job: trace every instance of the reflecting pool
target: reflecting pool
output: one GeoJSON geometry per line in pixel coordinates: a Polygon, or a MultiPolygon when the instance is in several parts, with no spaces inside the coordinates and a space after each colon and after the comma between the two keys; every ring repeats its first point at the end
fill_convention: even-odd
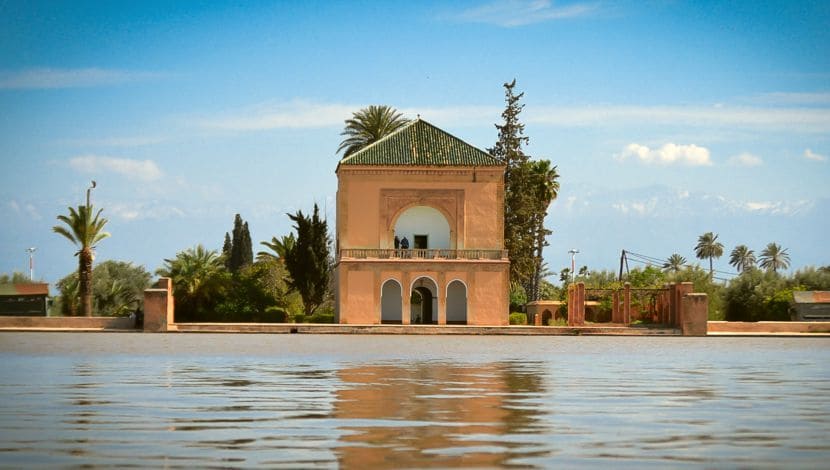
{"type": "Polygon", "coordinates": [[[0,333],[0,465],[7,468],[65,466],[409,468],[414,467],[598,467],[826,467],[830,452],[830,338],[529,337],[506,337],[83,333],[0,333]]]}

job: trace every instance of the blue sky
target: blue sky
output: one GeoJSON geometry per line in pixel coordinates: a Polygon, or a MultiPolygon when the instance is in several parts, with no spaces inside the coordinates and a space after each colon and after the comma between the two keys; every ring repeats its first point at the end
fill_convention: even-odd
{"type": "Polygon", "coordinates": [[[291,230],[286,214],[318,202],[334,220],[335,170],[343,120],[362,106],[385,103],[422,118],[484,149],[493,145],[503,103],[503,82],[516,78],[525,96],[523,117],[531,156],[551,159],[561,174],[560,198],[551,206],[548,224],[554,231],[545,257],[555,272],[570,264],[568,248],[579,248],[578,265],[616,270],[622,248],[663,259],[676,252],[693,261],[696,238],[707,230],[717,232],[728,253],[715,266],[729,272],[728,252],[739,243],[759,251],[772,241],[788,248],[794,268],[830,263],[830,2],[573,2],[489,0],[456,2],[1,2],[0,14],[0,272],[27,271],[26,247],[36,246],[36,277],[53,282],[77,268],[71,244],[50,231],[57,215],[82,202],[90,179],[98,181],[92,202],[104,208],[112,237],[99,244],[97,260],[124,259],[154,270],[178,251],[200,243],[218,250],[238,211],[249,223],[255,244],[291,230]]]}

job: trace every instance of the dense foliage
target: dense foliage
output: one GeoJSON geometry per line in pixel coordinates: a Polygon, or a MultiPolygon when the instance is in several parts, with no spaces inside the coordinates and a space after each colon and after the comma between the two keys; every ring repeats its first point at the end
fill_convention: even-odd
{"type": "Polygon", "coordinates": [[[0,284],[27,284],[35,282],[30,279],[28,275],[21,272],[16,271],[11,274],[4,273],[0,275],[0,284]]]}
{"type": "MultiPolygon", "coordinates": [[[[97,316],[125,316],[143,308],[143,291],[150,286],[151,274],[142,266],[136,266],[129,262],[109,260],[101,263],[93,269],[92,280],[93,313],[97,316]]],[[[56,285],[60,292],[54,309],[62,315],[67,316],[74,316],[80,314],[81,306],[78,273],[72,273],[59,280],[56,285]]]]}

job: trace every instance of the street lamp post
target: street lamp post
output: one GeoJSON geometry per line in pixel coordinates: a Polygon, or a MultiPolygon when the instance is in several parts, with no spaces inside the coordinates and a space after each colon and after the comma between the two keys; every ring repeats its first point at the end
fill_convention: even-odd
{"type": "Polygon", "coordinates": [[[572,264],[571,268],[572,276],[572,283],[575,282],[575,255],[580,252],[578,249],[572,249],[567,252],[571,254],[572,260],[572,264]]]}
{"type": "Polygon", "coordinates": [[[90,196],[91,190],[95,188],[96,184],[95,180],[91,180],[91,186],[87,189],[86,194],[86,202],[87,210],[89,210],[90,206],[90,196]]]}
{"type": "Polygon", "coordinates": [[[25,251],[29,253],[29,265],[30,277],[30,281],[34,281],[33,280],[34,258],[33,255],[36,250],[36,247],[30,247],[25,250],[25,251]]]}

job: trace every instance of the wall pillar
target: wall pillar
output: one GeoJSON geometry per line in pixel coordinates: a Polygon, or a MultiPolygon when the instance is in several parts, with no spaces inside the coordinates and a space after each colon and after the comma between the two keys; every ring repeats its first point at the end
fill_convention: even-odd
{"type": "Polygon", "coordinates": [[[682,297],[682,312],[681,316],[682,320],[680,325],[683,336],[703,336],[707,335],[708,323],[708,296],[704,293],[688,293],[682,297]]]}
{"type": "Polygon", "coordinates": [[[174,302],[172,280],[169,278],[162,277],[157,282],[154,288],[144,290],[144,320],[143,327],[144,331],[155,332],[161,332],[168,331],[168,328],[174,324],[174,302]]]}
{"type": "Polygon", "coordinates": [[[620,298],[619,291],[615,290],[612,294],[612,311],[611,322],[616,324],[623,323],[620,313],[620,298]]]}
{"type": "Polygon", "coordinates": [[[576,298],[575,293],[575,285],[571,284],[568,287],[567,309],[568,325],[571,326],[575,326],[576,324],[575,311],[576,313],[575,302],[576,298]]]}
{"type": "Polygon", "coordinates": [[[583,282],[579,282],[576,289],[577,295],[576,305],[577,309],[577,317],[578,325],[582,326],[585,322],[585,285],[583,282]]]}
{"type": "Polygon", "coordinates": [[[437,323],[440,325],[446,325],[447,321],[446,309],[447,299],[447,287],[444,275],[444,273],[439,273],[437,277],[436,293],[437,303],[437,323]]]}
{"type": "Polygon", "coordinates": [[[691,294],[693,291],[693,283],[689,282],[683,282],[676,285],[676,299],[677,303],[675,311],[677,315],[674,319],[673,325],[678,327],[682,325],[683,319],[683,307],[682,305],[683,299],[687,294],[691,294]]]}
{"type": "Polygon", "coordinates": [[[411,321],[411,296],[412,294],[410,282],[410,276],[408,272],[403,272],[401,278],[402,296],[402,316],[401,320],[403,325],[409,325],[411,321]]]}

